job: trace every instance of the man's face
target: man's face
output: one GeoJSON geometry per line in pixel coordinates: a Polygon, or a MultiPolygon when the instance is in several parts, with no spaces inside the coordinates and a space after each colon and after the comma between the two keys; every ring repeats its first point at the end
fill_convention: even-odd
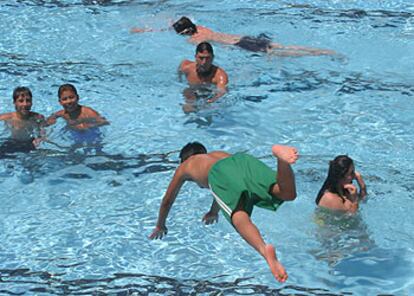
{"type": "Polygon", "coordinates": [[[16,112],[17,112],[24,116],[29,114],[32,106],[32,97],[26,93],[24,92],[20,92],[22,93],[19,93],[14,103],[16,112]]]}
{"type": "Polygon", "coordinates": [[[197,53],[195,57],[196,59],[196,65],[197,73],[201,74],[201,75],[205,74],[209,74],[211,70],[213,61],[213,55],[206,50],[205,51],[199,52],[197,53]]]}

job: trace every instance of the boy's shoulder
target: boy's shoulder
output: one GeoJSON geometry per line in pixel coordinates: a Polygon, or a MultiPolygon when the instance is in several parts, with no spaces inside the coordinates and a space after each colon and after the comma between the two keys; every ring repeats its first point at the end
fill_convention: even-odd
{"type": "Polygon", "coordinates": [[[84,115],[94,116],[100,114],[97,111],[90,107],[82,105],[81,108],[81,114],[84,115]]]}
{"type": "Polygon", "coordinates": [[[1,120],[5,121],[10,120],[16,117],[16,112],[10,112],[6,113],[0,114],[0,120],[1,120]]]}

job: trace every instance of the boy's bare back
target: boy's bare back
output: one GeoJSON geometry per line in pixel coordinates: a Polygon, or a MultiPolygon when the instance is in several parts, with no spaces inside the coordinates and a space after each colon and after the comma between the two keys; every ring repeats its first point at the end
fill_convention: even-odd
{"type": "Polygon", "coordinates": [[[212,166],[218,161],[227,157],[231,156],[231,154],[221,151],[214,151],[207,154],[199,154],[191,156],[188,160],[181,164],[179,168],[186,177],[187,180],[197,183],[200,187],[204,188],[208,188],[208,174],[212,166]]]}

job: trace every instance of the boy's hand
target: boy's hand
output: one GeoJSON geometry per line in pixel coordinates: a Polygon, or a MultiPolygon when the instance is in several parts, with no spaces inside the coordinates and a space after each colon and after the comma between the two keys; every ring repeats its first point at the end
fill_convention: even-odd
{"type": "Polygon", "coordinates": [[[207,213],[206,213],[203,218],[202,221],[203,222],[207,225],[213,224],[217,222],[218,220],[218,214],[216,213],[212,213],[211,211],[207,213]]]}
{"type": "Polygon", "coordinates": [[[149,237],[149,239],[153,240],[154,239],[162,239],[164,235],[166,235],[168,231],[168,230],[165,226],[163,227],[156,226],[152,233],[149,237]]]}

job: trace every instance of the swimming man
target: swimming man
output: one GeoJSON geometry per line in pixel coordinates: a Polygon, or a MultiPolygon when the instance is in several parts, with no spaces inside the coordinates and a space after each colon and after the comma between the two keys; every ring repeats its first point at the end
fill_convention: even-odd
{"type": "Polygon", "coordinates": [[[169,212],[183,184],[187,181],[195,182],[202,188],[210,188],[214,198],[210,211],[204,215],[203,220],[206,224],[211,224],[217,221],[220,208],[225,217],[239,233],[245,241],[249,243],[266,261],[274,277],[281,282],[285,282],[288,276],[284,268],[277,258],[273,245],[265,243],[259,231],[250,218],[254,205],[274,211],[285,201],[295,200],[296,196],[296,189],[294,175],[290,165],[296,162],[298,155],[297,149],[288,146],[276,145],[272,147],[273,154],[277,159],[278,168],[277,173],[257,159],[247,154],[239,153],[232,155],[222,151],[215,151],[208,153],[203,145],[197,142],[186,144],[180,152],[181,163],[175,172],[161,203],[157,224],[149,238],[154,239],[161,238],[167,233],[166,220],[169,212]]]}
{"type": "MultiPolygon", "coordinates": [[[[204,26],[196,25],[187,17],[183,16],[172,25],[177,34],[189,36],[189,41],[195,44],[203,42],[213,42],[230,45],[234,45],[246,50],[254,52],[262,52],[280,56],[297,56],[332,55],[336,54],[335,51],[322,49],[299,46],[285,46],[281,44],[272,42],[268,37],[262,34],[257,37],[236,35],[216,32],[204,26]]],[[[150,32],[155,30],[148,28],[132,28],[131,32],[135,33],[150,32]]]]}

